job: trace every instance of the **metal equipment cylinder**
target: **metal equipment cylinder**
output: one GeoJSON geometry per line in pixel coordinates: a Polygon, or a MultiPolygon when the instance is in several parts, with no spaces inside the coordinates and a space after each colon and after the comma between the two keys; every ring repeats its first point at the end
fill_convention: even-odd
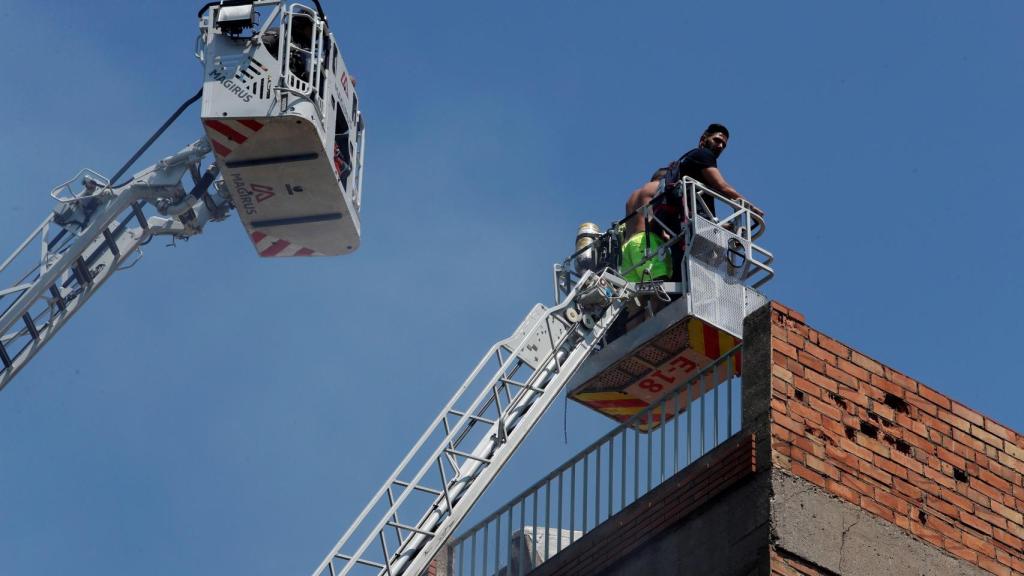
{"type": "Polygon", "coordinates": [[[581,274],[588,270],[595,270],[598,264],[598,256],[595,244],[601,233],[600,227],[596,223],[586,222],[578,227],[575,245],[576,249],[575,267],[577,273],[581,274]]]}

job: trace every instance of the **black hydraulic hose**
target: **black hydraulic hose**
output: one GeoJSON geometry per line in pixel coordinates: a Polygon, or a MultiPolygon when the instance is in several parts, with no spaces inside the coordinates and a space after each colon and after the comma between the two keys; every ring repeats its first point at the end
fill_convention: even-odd
{"type": "MultiPolygon", "coordinates": [[[[141,155],[145,153],[148,149],[179,116],[191,105],[201,98],[202,94],[202,88],[200,88],[195,95],[184,102],[122,167],[119,170],[110,181],[115,182],[136,162],[141,155]]],[[[114,184],[113,187],[120,187],[128,182],[114,184]]]]}

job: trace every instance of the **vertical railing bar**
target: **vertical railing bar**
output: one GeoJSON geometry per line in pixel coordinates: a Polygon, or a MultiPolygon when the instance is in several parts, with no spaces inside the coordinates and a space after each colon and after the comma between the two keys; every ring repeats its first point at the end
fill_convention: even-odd
{"type": "Polygon", "coordinates": [[[651,427],[653,423],[652,414],[653,410],[649,410],[646,415],[647,424],[646,429],[647,442],[646,440],[647,450],[646,491],[650,491],[651,489],[653,451],[653,447],[652,445],[654,433],[651,427]]]}
{"type": "Polygon", "coordinates": [[[687,401],[686,414],[687,425],[686,434],[686,465],[688,466],[692,461],[692,442],[693,438],[692,429],[692,414],[693,410],[692,393],[692,389],[693,383],[691,382],[686,385],[686,397],[687,401]]]}
{"type": "Polygon", "coordinates": [[[595,526],[601,523],[601,498],[602,494],[601,487],[601,473],[602,469],[601,464],[601,446],[598,446],[595,451],[596,455],[595,468],[595,487],[594,491],[595,499],[595,512],[594,514],[595,526]]]}
{"type": "Polygon", "coordinates": [[[507,567],[507,572],[511,573],[512,569],[513,547],[513,518],[515,509],[514,504],[509,506],[508,515],[507,532],[508,532],[507,557],[506,565],[507,567]]]}
{"type": "Polygon", "coordinates": [[[667,399],[663,399],[659,406],[660,412],[659,420],[660,436],[660,457],[659,465],[660,469],[660,480],[662,483],[665,479],[665,443],[665,430],[667,427],[665,416],[667,404],[667,399]]]}
{"type": "Polygon", "coordinates": [[[700,393],[701,397],[700,434],[700,450],[699,455],[702,456],[705,452],[705,445],[706,414],[707,392],[706,388],[707,384],[707,374],[705,373],[701,378],[701,388],[700,393]]]}
{"type": "Polygon", "coordinates": [[[711,372],[713,375],[712,386],[714,386],[713,393],[713,405],[714,403],[713,420],[714,429],[713,438],[713,442],[712,446],[717,446],[719,442],[719,393],[718,374],[721,366],[720,364],[716,364],[711,372]]]}
{"type": "Polygon", "coordinates": [[[486,576],[487,572],[487,561],[489,557],[489,538],[488,540],[489,532],[489,523],[485,523],[483,527],[483,551],[481,561],[481,567],[483,576],[486,576]]]}
{"type": "MultiPolygon", "coordinates": [[[[532,512],[531,519],[533,531],[533,541],[536,545],[536,540],[538,536],[539,521],[538,518],[538,493],[536,490],[532,495],[533,504],[532,505],[532,512]]],[[[530,554],[531,564],[536,550],[534,550],[534,553],[527,552],[530,554]]]]}
{"type": "Polygon", "coordinates": [[[475,576],[476,572],[477,559],[476,550],[477,546],[476,545],[478,531],[474,531],[471,537],[470,548],[470,576],[475,576]]]}
{"type": "Polygon", "coordinates": [[[727,436],[730,437],[733,435],[733,412],[732,408],[733,404],[733,371],[731,368],[731,362],[733,362],[733,358],[729,359],[726,370],[728,377],[727,412],[728,429],[727,427],[727,436]]]}
{"type": "Polygon", "coordinates": [[[608,500],[607,502],[608,518],[612,517],[614,505],[614,436],[608,439],[608,483],[608,500]]]}
{"type": "Polygon", "coordinates": [[[550,558],[549,551],[549,537],[551,522],[551,507],[550,509],[551,500],[550,496],[551,490],[551,480],[549,479],[545,487],[545,522],[544,529],[545,531],[544,558],[545,562],[550,558]]]}
{"type": "MultiPolygon", "coordinates": [[[[639,430],[635,429],[633,430],[634,436],[634,491],[632,503],[634,502],[639,498],[640,472],[640,434],[639,430]]],[[[634,424],[639,426],[639,420],[634,424]]]]}
{"type": "Polygon", "coordinates": [[[573,463],[570,469],[570,487],[569,504],[570,542],[570,546],[575,542],[575,511],[576,467],[576,463],[573,463]]]}
{"type": "Polygon", "coordinates": [[[583,491],[581,505],[582,503],[582,530],[585,534],[588,529],[588,494],[589,472],[589,467],[588,463],[589,453],[584,456],[582,463],[583,467],[583,491]]]}
{"type": "Polygon", "coordinates": [[[627,479],[627,432],[630,428],[623,428],[621,439],[621,470],[620,493],[620,510],[624,509],[626,505],[627,479]]]}
{"type": "Polygon", "coordinates": [[[563,487],[564,469],[558,473],[558,486],[557,509],[557,527],[558,533],[556,549],[556,554],[561,552],[562,546],[561,536],[563,527],[563,509],[564,505],[563,496],[563,487]]]}
{"type": "Polygon", "coordinates": [[[525,540],[525,530],[526,496],[520,502],[520,541],[519,539],[520,560],[517,571],[519,576],[523,576],[525,573],[525,561],[526,557],[525,540]]]}
{"type": "Polygon", "coordinates": [[[679,419],[681,391],[677,390],[674,396],[674,401],[675,403],[673,415],[673,475],[679,471],[679,419]]]}

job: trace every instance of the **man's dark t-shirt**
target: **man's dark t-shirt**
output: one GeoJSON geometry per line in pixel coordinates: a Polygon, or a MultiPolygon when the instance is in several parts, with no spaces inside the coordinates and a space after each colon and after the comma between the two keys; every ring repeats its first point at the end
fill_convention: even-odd
{"type": "MultiPolygon", "coordinates": [[[[715,156],[710,150],[703,148],[696,148],[686,153],[677,161],[671,164],[665,178],[665,182],[671,192],[671,186],[687,176],[703,183],[702,170],[709,167],[717,167],[717,160],[715,156]]],[[[671,232],[678,232],[682,217],[682,204],[683,200],[679,195],[683,191],[680,189],[666,195],[654,206],[654,213],[659,220],[672,228],[671,232]]],[[[702,207],[698,207],[698,213],[706,218],[715,216],[714,198],[709,194],[702,194],[703,201],[709,207],[706,212],[702,207]]]]}
{"type": "MultiPolygon", "coordinates": [[[[713,167],[717,168],[717,158],[710,150],[698,147],[687,152],[679,159],[677,171],[670,171],[668,177],[675,177],[665,183],[672,183],[688,176],[707,186],[702,173],[705,168],[713,167]]],[[[715,216],[714,197],[709,194],[702,194],[702,197],[710,212],[710,216],[715,216]]],[[[705,211],[699,209],[699,214],[705,211]]]]}

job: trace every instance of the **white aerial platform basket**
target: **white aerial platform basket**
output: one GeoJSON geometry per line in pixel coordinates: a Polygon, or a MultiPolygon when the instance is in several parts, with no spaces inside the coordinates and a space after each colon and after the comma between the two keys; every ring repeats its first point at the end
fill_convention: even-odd
{"type": "Polygon", "coordinates": [[[201,12],[197,56],[204,65],[202,121],[224,181],[254,247],[264,257],[339,255],[353,252],[360,244],[360,210],[364,143],[364,126],[353,84],[318,3],[315,9],[295,3],[287,4],[273,0],[260,0],[247,4],[229,0],[209,5],[201,12]]]}

